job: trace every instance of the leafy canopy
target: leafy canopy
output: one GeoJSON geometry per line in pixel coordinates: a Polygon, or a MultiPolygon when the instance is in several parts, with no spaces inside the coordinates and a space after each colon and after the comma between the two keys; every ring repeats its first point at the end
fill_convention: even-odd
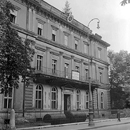
{"type": "Polygon", "coordinates": [[[125,87],[130,87],[130,54],[126,51],[121,51],[118,53],[112,52],[114,51],[110,51],[109,50],[108,55],[110,59],[110,78],[109,76],[111,86],[110,90],[111,98],[112,107],[117,108],[124,108],[122,107],[126,106],[126,100],[129,96],[129,94],[125,91],[123,91],[127,88],[125,87]]]}
{"type": "Polygon", "coordinates": [[[123,6],[127,4],[130,3],[130,0],[122,0],[121,3],[122,7],[123,6]]]}
{"type": "Polygon", "coordinates": [[[4,91],[8,92],[9,89],[7,88],[12,87],[18,87],[18,83],[20,76],[23,78],[27,77],[25,76],[30,76],[33,74],[33,70],[31,67],[31,62],[34,54],[34,50],[31,48],[31,44],[34,42],[28,39],[24,40],[19,36],[17,31],[13,28],[13,26],[11,22],[11,17],[10,13],[11,9],[13,12],[15,8],[14,7],[11,3],[5,0],[1,0],[3,1],[0,1],[0,83],[1,91],[4,92],[4,91]]]}

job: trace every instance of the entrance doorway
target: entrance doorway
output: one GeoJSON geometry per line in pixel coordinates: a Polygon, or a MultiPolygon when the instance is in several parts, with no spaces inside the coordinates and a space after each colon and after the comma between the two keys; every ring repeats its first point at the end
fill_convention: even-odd
{"type": "Polygon", "coordinates": [[[64,94],[64,111],[70,111],[71,109],[71,98],[70,94],[64,94]]]}

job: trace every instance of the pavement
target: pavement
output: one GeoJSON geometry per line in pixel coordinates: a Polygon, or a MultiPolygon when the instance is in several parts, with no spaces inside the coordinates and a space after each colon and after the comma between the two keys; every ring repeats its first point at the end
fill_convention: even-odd
{"type": "Polygon", "coordinates": [[[118,125],[126,124],[130,124],[130,118],[121,118],[121,119],[120,123],[119,121],[116,120],[118,119],[108,119],[98,120],[94,120],[94,126],[89,126],[88,124],[88,120],[84,122],[71,123],[65,124],[54,125],[40,126],[34,127],[22,128],[18,128],[15,130],[40,130],[38,129],[47,130],[62,130],[60,129],[65,130],[87,130],[94,129],[98,128],[111,126],[118,125]]]}

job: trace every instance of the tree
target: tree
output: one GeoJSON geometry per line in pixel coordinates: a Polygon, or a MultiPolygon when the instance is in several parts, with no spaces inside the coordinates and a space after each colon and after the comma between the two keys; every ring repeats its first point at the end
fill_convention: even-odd
{"type": "Polygon", "coordinates": [[[19,84],[18,85],[20,76],[21,78],[25,80],[26,76],[31,77],[33,73],[33,68],[32,68],[30,63],[31,63],[34,53],[34,51],[31,47],[32,41],[28,39],[24,40],[18,35],[18,33],[13,27],[11,22],[12,18],[10,14],[10,11],[14,11],[15,8],[14,7],[9,1],[5,0],[1,0],[0,3],[0,44],[0,84],[1,92],[9,92],[10,88],[9,90],[10,87],[14,87],[18,88],[19,84]]]}
{"type": "Polygon", "coordinates": [[[114,51],[110,51],[109,50],[108,55],[110,59],[110,82],[111,86],[110,90],[111,98],[112,107],[117,108],[123,108],[125,105],[126,98],[128,98],[128,94],[125,92],[123,88],[129,85],[130,83],[130,71],[129,67],[130,61],[130,54],[126,51],[121,51],[118,53],[112,52],[114,51]],[[113,105],[114,103],[114,107],[113,105]]]}
{"type": "Polygon", "coordinates": [[[130,3],[130,0],[122,0],[121,3],[122,7],[123,6],[127,4],[130,3]]]}
{"type": "Polygon", "coordinates": [[[66,1],[65,6],[63,9],[63,11],[66,15],[67,14],[71,13],[71,10],[70,5],[68,1],[66,1]]]}

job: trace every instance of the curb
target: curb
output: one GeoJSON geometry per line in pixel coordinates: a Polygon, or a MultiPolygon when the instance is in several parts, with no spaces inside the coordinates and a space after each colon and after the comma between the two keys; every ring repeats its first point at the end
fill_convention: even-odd
{"type": "MultiPolygon", "coordinates": [[[[15,129],[17,130],[30,130],[39,129],[48,128],[57,127],[61,127],[66,126],[75,125],[88,124],[88,120],[87,122],[82,122],[72,123],[64,124],[52,125],[40,126],[32,127],[20,128],[15,129]]],[[[96,120],[93,122],[97,123],[104,122],[112,121],[116,121],[118,119],[107,119],[103,120],[96,120]]],[[[104,127],[116,125],[121,125],[119,124],[111,124],[111,125],[97,126],[88,128],[88,129],[92,129],[102,127],[104,127]]],[[[124,120],[128,119],[130,118],[121,118],[124,120]]],[[[83,129],[78,129],[81,130],[85,130],[83,129]]],[[[130,122],[128,122],[125,124],[129,123],[130,123],[130,122]]],[[[122,123],[120,124],[124,124],[126,123],[122,123]]]]}

